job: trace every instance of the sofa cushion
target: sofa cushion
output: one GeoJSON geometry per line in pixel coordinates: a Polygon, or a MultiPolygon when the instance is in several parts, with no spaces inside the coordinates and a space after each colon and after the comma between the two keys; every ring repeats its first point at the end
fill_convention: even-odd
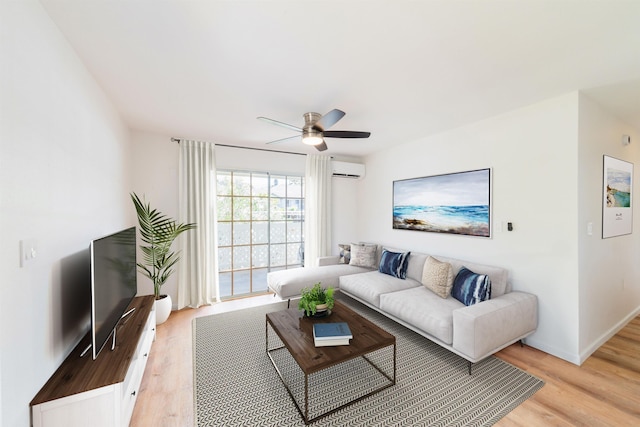
{"type": "Polygon", "coordinates": [[[351,256],[350,265],[358,266],[368,268],[375,268],[378,266],[377,259],[377,245],[363,244],[359,244],[351,243],[351,256]]]}
{"type": "Polygon", "coordinates": [[[351,246],[348,244],[339,244],[339,263],[342,264],[348,264],[350,263],[351,255],[351,246]]]}
{"type": "Polygon", "coordinates": [[[406,271],[410,252],[393,252],[386,250],[383,250],[379,265],[379,272],[393,276],[402,279],[406,279],[406,271]]]}
{"type": "Polygon", "coordinates": [[[468,306],[487,300],[491,298],[491,280],[487,275],[475,273],[464,267],[457,273],[452,290],[452,296],[459,301],[468,306]]]}
{"type": "Polygon", "coordinates": [[[425,254],[415,252],[411,252],[408,263],[407,270],[407,278],[410,278],[420,282],[422,278],[423,269],[425,261],[428,256],[425,254]]]}
{"type": "Polygon", "coordinates": [[[416,328],[436,338],[449,345],[453,343],[453,311],[464,306],[463,304],[451,297],[443,299],[423,286],[397,292],[387,293],[380,296],[380,309],[416,328]]]}
{"type": "Polygon", "coordinates": [[[408,278],[404,280],[397,278],[375,271],[370,271],[365,273],[346,276],[341,276],[339,280],[340,289],[350,294],[359,299],[376,307],[380,307],[380,296],[387,293],[414,287],[422,286],[419,282],[408,278]]]}
{"type": "Polygon", "coordinates": [[[432,257],[428,257],[425,262],[423,270],[422,281],[421,281],[424,286],[442,298],[446,298],[450,296],[454,278],[451,264],[439,261],[432,257]]]}

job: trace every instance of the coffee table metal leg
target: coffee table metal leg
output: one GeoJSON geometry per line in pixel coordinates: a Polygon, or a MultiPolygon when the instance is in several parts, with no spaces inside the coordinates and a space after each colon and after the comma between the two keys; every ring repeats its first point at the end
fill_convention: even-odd
{"type": "Polygon", "coordinates": [[[284,386],[289,396],[298,412],[303,419],[306,426],[316,421],[375,394],[396,384],[397,366],[397,357],[396,342],[393,343],[393,379],[365,355],[360,356],[387,379],[389,383],[359,397],[343,404],[327,412],[320,414],[309,420],[309,374],[304,375],[305,380],[304,401],[304,411],[298,403],[295,398],[292,391],[271,354],[273,352],[285,348],[284,346],[278,347],[273,349],[269,349],[268,340],[268,336],[269,322],[267,321],[265,325],[265,337],[266,353],[280,380],[284,386]]]}
{"type": "Polygon", "coordinates": [[[305,414],[304,418],[305,424],[309,424],[308,404],[308,376],[309,375],[305,374],[305,414]]]}
{"type": "Polygon", "coordinates": [[[393,348],[394,355],[394,359],[393,363],[394,369],[393,383],[395,386],[397,375],[396,377],[397,371],[397,362],[396,364],[397,358],[396,343],[394,343],[393,348]]]}
{"type": "Polygon", "coordinates": [[[279,378],[281,382],[284,386],[289,396],[298,412],[308,426],[309,422],[310,423],[308,415],[308,375],[305,375],[305,410],[304,413],[301,407],[296,400],[291,389],[288,384],[285,380],[283,375],[271,354],[272,352],[286,348],[283,346],[272,349],[269,349],[268,340],[268,335],[269,323],[267,320],[265,329],[266,337],[266,353],[279,378]]]}

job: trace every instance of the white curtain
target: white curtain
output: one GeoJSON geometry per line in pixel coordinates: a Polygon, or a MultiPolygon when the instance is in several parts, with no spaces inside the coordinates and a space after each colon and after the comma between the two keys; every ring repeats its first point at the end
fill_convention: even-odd
{"type": "Polygon", "coordinates": [[[331,192],[332,176],[331,157],[322,155],[308,155],[306,161],[306,167],[305,186],[306,190],[305,201],[305,257],[305,267],[318,266],[318,257],[331,255],[331,192]]]}
{"type": "Polygon", "coordinates": [[[179,167],[179,222],[196,223],[196,228],[181,235],[180,239],[181,259],[179,266],[178,285],[178,309],[186,307],[197,307],[219,301],[219,287],[217,263],[217,232],[215,194],[216,196],[216,178],[214,144],[205,142],[182,140],[180,144],[179,167]]]}

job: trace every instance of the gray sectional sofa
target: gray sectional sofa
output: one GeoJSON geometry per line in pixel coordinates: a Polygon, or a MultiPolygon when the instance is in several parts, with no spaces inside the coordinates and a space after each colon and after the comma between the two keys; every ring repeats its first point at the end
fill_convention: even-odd
{"type": "MultiPolygon", "coordinates": [[[[374,268],[339,263],[339,257],[326,257],[321,259],[319,267],[284,270],[268,274],[268,287],[282,298],[291,298],[299,295],[302,288],[309,287],[318,282],[326,287],[330,286],[376,310],[399,323],[468,360],[470,365],[487,357],[503,348],[532,334],[537,329],[537,299],[535,295],[512,290],[508,281],[508,271],[502,268],[433,255],[438,261],[450,264],[454,276],[464,267],[480,275],[487,275],[491,282],[491,299],[467,306],[449,294],[445,299],[423,285],[425,263],[430,255],[411,252],[406,267],[406,277],[403,279],[382,273],[374,268]]],[[[378,263],[383,248],[378,247],[378,263]]],[[[397,248],[388,250],[398,252],[397,248]]]]}

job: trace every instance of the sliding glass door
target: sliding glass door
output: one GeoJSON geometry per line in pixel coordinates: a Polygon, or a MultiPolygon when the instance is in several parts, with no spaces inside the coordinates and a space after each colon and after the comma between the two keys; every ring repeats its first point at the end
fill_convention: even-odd
{"type": "Polygon", "coordinates": [[[269,271],[302,266],[304,259],[303,243],[304,217],[304,178],[300,176],[277,175],[264,172],[222,171],[218,170],[217,175],[218,259],[221,299],[263,293],[267,292],[266,275],[269,271]]]}

